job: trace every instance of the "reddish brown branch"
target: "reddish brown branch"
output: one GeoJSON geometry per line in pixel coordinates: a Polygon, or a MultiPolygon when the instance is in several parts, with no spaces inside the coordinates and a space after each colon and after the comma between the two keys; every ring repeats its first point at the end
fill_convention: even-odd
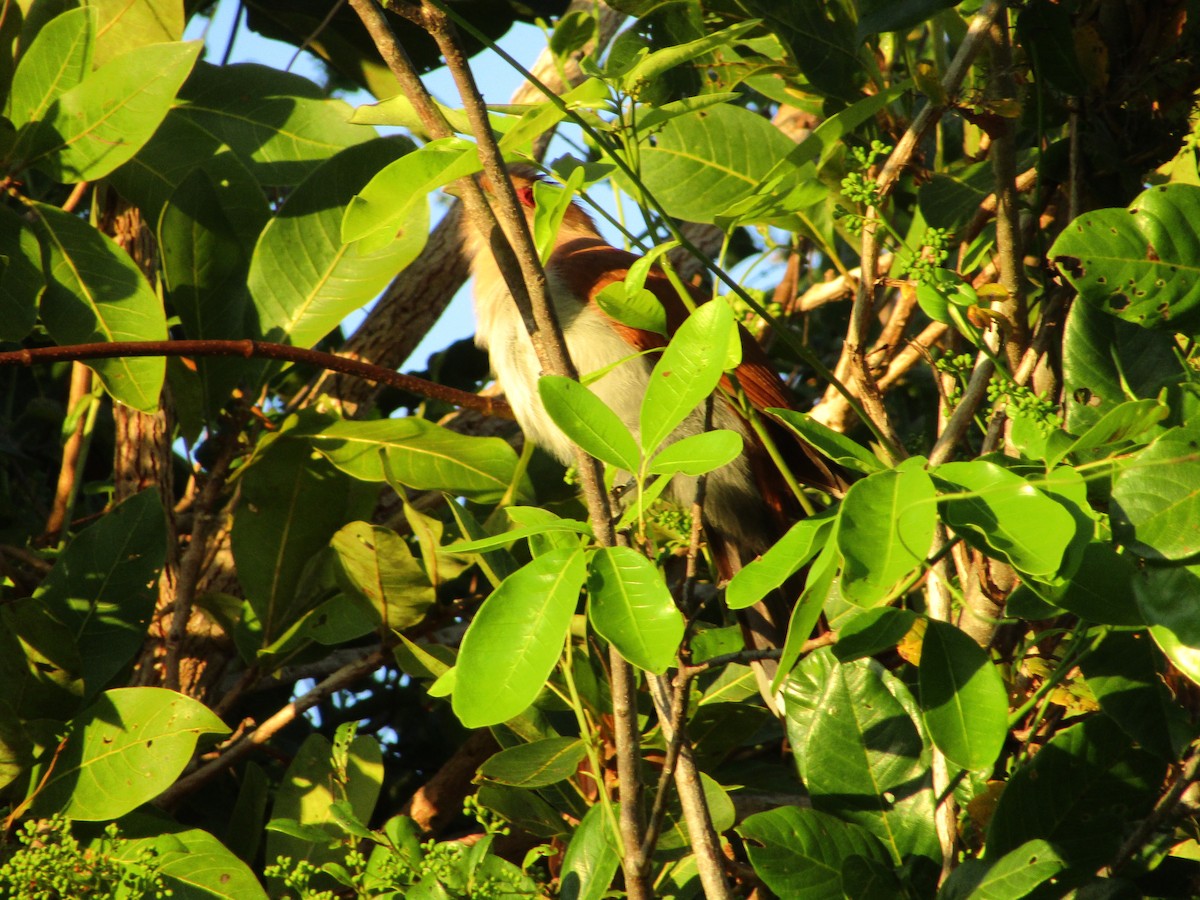
{"type": "Polygon", "coordinates": [[[504,401],[459,390],[385,368],[319,351],[262,341],[245,340],[189,340],[91,343],[19,350],[0,353],[0,367],[107,358],[167,356],[182,357],[203,356],[261,358],[307,364],[375,381],[429,398],[478,411],[486,415],[512,419],[511,410],[504,401]]]}

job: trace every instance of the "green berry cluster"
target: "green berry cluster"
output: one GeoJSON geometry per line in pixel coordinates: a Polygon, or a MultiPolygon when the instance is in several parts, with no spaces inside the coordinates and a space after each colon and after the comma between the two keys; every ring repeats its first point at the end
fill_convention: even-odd
{"type": "Polygon", "coordinates": [[[954,380],[952,385],[947,387],[947,395],[946,400],[949,407],[954,408],[961,399],[964,386],[974,366],[974,361],[971,355],[966,353],[952,356],[947,354],[934,361],[934,366],[937,371],[944,374],[953,376],[954,380]]]}
{"type": "MultiPolygon", "coordinates": [[[[289,892],[294,892],[294,896],[306,900],[336,900],[336,894],[330,890],[317,890],[311,887],[311,881],[323,871],[308,860],[295,860],[287,856],[279,856],[275,864],[264,866],[264,875],[270,879],[279,879],[289,892]]],[[[285,894],[285,900],[293,895],[293,893],[285,894]]]]}
{"type": "Polygon", "coordinates": [[[46,820],[26,822],[17,834],[18,847],[0,867],[0,896],[14,900],[131,900],[135,898],[153,898],[159,900],[173,896],[162,875],[158,873],[156,853],[150,847],[131,854],[116,825],[107,826],[103,837],[93,847],[83,848],[71,832],[70,822],[60,815],[46,820]]]}
{"type": "Polygon", "coordinates": [[[953,234],[949,229],[930,227],[925,230],[920,251],[913,257],[908,266],[912,280],[918,284],[934,283],[934,270],[942,267],[949,255],[950,244],[953,234]]]}
{"type": "Polygon", "coordinates": [[[987,390],[988,401],[994,404],[1005,400],[1007,404],[1007,413],[1010,418],[1019,417],[1028,419],[1039,425],[1045,434],[1062,427],[1062,421],[1057,411],[1057,404],[1046,398],[1041,397],[1028,387],[1017,385],[1007,378],[996,377],[989,382],[987,390]]]}
{"type": "MultiPolygon", "coordinates": [[[[869,173],[876,160],[890,154],[893,148],[878,140],[873,140],[868,148],[858,147],[851,148],[851,153],[858,166],[856,170],[849,173],[842,179],[841,186],[842,192],[847,199],[868,206],[878,206],[880,199],[879,187],[869,173]]],[[[851,227],[849,221],[846,226],[851,227]]]]}

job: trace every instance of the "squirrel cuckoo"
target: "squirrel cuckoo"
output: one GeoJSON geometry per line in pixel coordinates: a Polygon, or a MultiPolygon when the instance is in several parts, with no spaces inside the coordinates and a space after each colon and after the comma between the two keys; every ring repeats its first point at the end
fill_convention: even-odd
{"type": "MultiPolygon", "coordinates": [[[[609,245],[597,231],[590,216],[574,202],[567,210],[545,267],[548,288],[572,361],[584,375],[625,360],[589,386],[637,436],[640,406],[655,359],[653,355],[632,355],[649,349],[666,347],[666,337],[617,322],[598,306],[595,298],[608,284],[624,280],[637,255],[609,245]]],[[[745,446],[741,457],[708,475],[703,510],[703,526],[722,584],[743,564],[766,550],[801,513],[799,504],[755,433],[732,402],[733,381],[726,378],[713,406],[712,425],[740,433],[745,446]]],[[[472,267],[478,344],[488,350],[494,374],[526,436],[568,465],[573,461],[571,444],[546,413],[536,388],[541,368],[521,317],[490,250],[468,222],[464,234],[472,267]]],[[[738,385],[755,409],[792,406],[788,392],[765,353],[745,330],[741,328],[742,362],[733,372],[738,385]]],[[[847,484],[829,463],[766,414],[761,418],[796,480],[840,496],[847,484]]],[[[786,634],[787,613],[776,601],[747,610],[743,625],[752,646],[778,646],[786,634]]],[[[662,269],[652,268],[644,284],[665,307],[669,332],[674,333],[689,312],[662,269]]],[[[511,164],[509,170],[518,199],[532,227],[535,204],[533,185],[540,177],[532,167],[511,164]]],[[[693,501],[695,478],[676,476],[668,491],[685,508],[693,501]]],[[[672,441],[702,431],[705,411],[700,407],[670,436],[672,441]]],[[[690,289],[697,305],[709,299],[690,289]]]]}

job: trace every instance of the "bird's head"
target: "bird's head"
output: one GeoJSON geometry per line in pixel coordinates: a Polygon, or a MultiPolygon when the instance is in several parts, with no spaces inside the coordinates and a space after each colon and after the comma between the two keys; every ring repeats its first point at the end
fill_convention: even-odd
{"type": "MultiPolygon", "coordinates": [[[[538,205],[538,198],[535,186],[540,183],[552,183],[534,167],[526,164],[511,163],[507,167],[518,203],[525,216],[531,230],[538,205]]],[[[594,239],[598,236],[593,220],[574,200],[564,214],[556,240],[558,246],[581,238],[594,239]]],[[[487,252],[471,225],[468,221],[464,226],[469,245],[473,252],[487,252]]],[[[494,197],[494,190],[490,179],[485,175],[480,177],[480,185],[490,200],[494,197]]]]}

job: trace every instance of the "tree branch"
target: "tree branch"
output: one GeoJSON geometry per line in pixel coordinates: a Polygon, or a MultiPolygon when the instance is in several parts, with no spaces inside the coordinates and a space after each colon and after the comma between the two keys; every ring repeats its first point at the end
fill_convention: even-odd
{"type": "Polygon", "coordinates": [[[16,350],[0,353],[0,367],[18,365],[28,366],[55,362],[122,357],[146,357],[150,356],[183,357],[202,356],[260,358],[307,364],[364,378],[461,407],[477,410],[487,415],[512,418],[511,410],[504,401],[459,390],[385,368],[319,351],[262,341],[245,340],[188,340],[92,343],[16,350]]]}
{"type": "Polygon", "coordinates": [[[159,807],[169,808],[183,798],[206,784],[213,778],[263,744],[302,714],[336,692],[348,687],[391,660],[391,648],[380,648],[341,668],[309,691],[283,707],[237,741],[224,749],[216,759],[211,760],[177,781],[155,800],[159,807]]]}

